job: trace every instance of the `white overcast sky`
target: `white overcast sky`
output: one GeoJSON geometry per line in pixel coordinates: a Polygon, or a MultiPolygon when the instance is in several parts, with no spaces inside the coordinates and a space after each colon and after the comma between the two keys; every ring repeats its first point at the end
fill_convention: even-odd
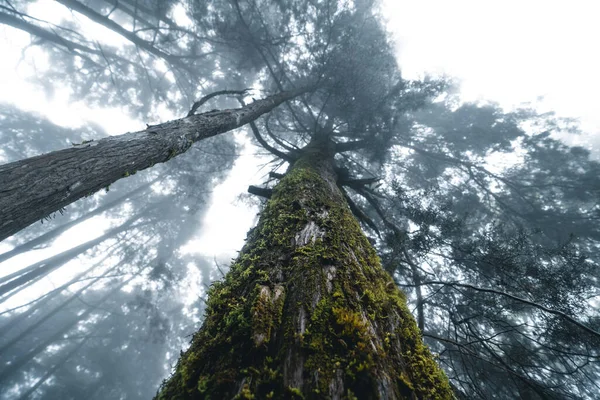
{"type": "Polygon", "coordinates": [[[600,140],[600,110],[598,98],[600,90],[600,0],[509,0],[497,1],[475,0],[421,0],[417,1],[395,0],[384,0],[389,26],[396,36],[399,63],[406,78],[418,78],[426,71],[449,74],[462,80],[462,94],[465,100],[487,99],[499,102],[503,107],[511,107],[526,102],[535,102],[539,96],[545,98],[539,105],[544,111],[553,110],[564,116],[581,118],[582,125],[588,133],[583,140],[600,140]]]}
{"type": "MultiPolygon", "coordinates": [[[[536,0],[506,1],[462,0],[383,0],[384,14],[396,39],[398,59],[405,78],[418,78],[427,73],[445,74],[461,79],[463,99],[468,100],[493,100],[508,108],[527,102],[536,102],[543,111],[554,110],[563,116],[580,118],[586,133],[574,142],[587,146],[600,142],[600,116],[597,97],[600,92],[600,0],[543,1],[536,0]]],[[[10,28],[0,26],[0,101],[13,103],[26,110],[40,112],[59,125],[76,126],[92,121],[102,124],[111,135],[142,128],[145,121],[132,121],[120,109],[90,110],[82,101],[71,103],[68,92],[59,90],[49,99],[40,89],[25,80],[34,71],[25,63],[19,63],[22,47],[29,43],[28,35],[10,28]]],[[[257,172],[259,162],[248,155],[237,161],[230,178],[215,190],[212,205],[203,224],[203,233],[194,247],[207,255],[233,256],[242,246],[246,232],[253,222],[254,215],[233,201],[238,194],[245,191],[248,184],[259,184],[262,173],[257,172]],[[223,225],[223,219],[231,222],[223,225]]],[[[65,8],[50,0],[42,0],[40,8],[44,18],[58,17],[65,8]]],[[[40,57],[35,67],[44,69],[44,60],[40,57]]],[[[254,150],[246,147],[244,154],[251,154],[254,150]]]]}

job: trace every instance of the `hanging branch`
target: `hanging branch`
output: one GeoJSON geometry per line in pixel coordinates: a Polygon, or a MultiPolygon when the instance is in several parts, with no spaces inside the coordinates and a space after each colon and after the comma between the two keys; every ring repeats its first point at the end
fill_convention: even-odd
{"type": "Polygon", "coordinates": [[[363,140],[350,141],[348,142],[336,143],[335,147],[335,151],[338,153],[343,152],[359,150],[368,146],[371,144],[369,140],[365,139],[361,139],[363,140]]]}
{"type": "MultiPolygon", "coordinates": [[[[243,13],[239,5],[238,0],[234,0],[234,5],[235,7],[241,22],[247,31],[250,42],[252,45],[262,58],[279,90],[283,92],[283,85],[277,75],[266,56],[262,50],[259,44],[257,44],[248,24],[243,17],[243,13]]],[[[295,120],[301,127],[305,132],[309,132],[309,130],[302,122],[290,104],[286,103],[287,107],[293,116],[295,120]]],[[[303,100],[304,105],[308,109],[311,116],[315,119],[307,103],[303,100]]],[[[290,79],[286,76],[287,80],[294,86],[290,79]]],[[[282,73],[285,77],[285,74],[282,69],[282,73]]]]}
{"type": "MultiPolygon", "coordinates": [[[[131,7],[135,9],[134,13],[137,15],[138,10],[145,14],[157,19],[158,22],[162,21],[168,26],[168,30],[170,31],[183,33],[201,41],[210,41],[213,39],[205,37],[201,37],[194,32],[179,25],[172,20],[163,12],[162,15],[158,15],[152,10],[144,6],[144,4],[138,0],[104,0],[110,4],[113,3],[120,3],[118,8],[122,9],[125,8],[122,3],[127,3],[131,7]]],[[[159,27],[156,29],[164,29],[159,27]]],[[[131,12],[131,9],[128,10],[131,12]]]]}
{"type": "MultiPolygon", "coordinates": [[[[257,140],[261,146],[276,156],[287,162],[293,162],[295,158],[289,154],[281,151],[275,148],[268,143],[260,133],[260,132],[254,121],[249,123],[249,124],[254,135],[257,140]]],[[[238,100],[243,107],[245,104],[241,98],[238,98],[238,100]]]]}
{"type": "Polygon", "coordinates": [[[370,185],[375,183],[381,180],[381,178],[375,177],[371,178],[353,179],[348,179],[340,180],[339,184],[346,186],[348,186],[354,188],[362,188],[366,185],[370,185]]]}

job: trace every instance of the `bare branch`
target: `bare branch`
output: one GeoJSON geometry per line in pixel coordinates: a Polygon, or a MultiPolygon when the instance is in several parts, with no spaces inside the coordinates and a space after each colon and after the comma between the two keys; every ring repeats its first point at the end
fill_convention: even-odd
{"type": "Polygon", "coordinates": [[[254,122],[251,122],[250,125],[252,131],[255,137],[260,144],[264,148],[274,155],[286,161],[291,162],[294,160],[288,153],[285,153],[273,147],[263,138],[254,122]]]}
{"type": "Polygon", "coordinates": [[[265,128],[267,132],[267,133],[275,142],[288,151],[291,152],[298,150],[298,149],[291,146],[283,142],[283,140],[281,139],[270,130],[269,123],[271,115],[272,114],[268,114],[265,120],[265,128]]]}
{"type": "Polygon", "coordinates": [[[189,112],[188,111],[187,117],[194,115],[198,108],[211,99],[217,96],[222,95],[244,95],[251,89],[247,88],[242,90],[223,90],[214,92],[207,95],[203,97],[199,100],[195,102],[189,112]]]}
{"type": "Polygon", "coordinates": [[[180,60],[165,52],[153,46],[151,42],[146,41],[107,17],[106,17],[87,6],[75,0],[56,0],[56,1],[73,10],[85,16],[95,22],[113,31],[142,49],[166,61],[172,65],[179,67],[193,74],[195,72],[186,65],[180,62],[180,60]]]}

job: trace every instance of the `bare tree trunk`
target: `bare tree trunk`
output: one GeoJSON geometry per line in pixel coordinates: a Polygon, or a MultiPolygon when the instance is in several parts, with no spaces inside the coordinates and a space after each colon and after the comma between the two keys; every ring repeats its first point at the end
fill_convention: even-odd
{"type": "Polygon", "coordinates": [[[108,186],[114,182],[138,171],[166,161],[188,150],[194,142],[234,129],[254,120],[263,114],[268,112],[280,104],[310,90],[306,88],[280,93],[252,103],[241,108],[209,112],[180,119],[149,127],[145,130],[106,138],[77,145],[71,148],[53,152],[0,166],[0,241],[31,224],[59,210],[78,199],[108,186]]]}
{"type": "Polygon", "coordinates": [[[206,317],[203,326],[194,336],[190,349],[182,355],[172,377],[164,382],[157,399],[305,398],[352,399],[452,399],[453,395],[447,379],[422,341],[420,333],[401,293],[389,275],[383,271],[375,251],[360,229],[336,183],[337,178],[333,166],[334,144],[326,137],[314,141],[302,150],[302,154],[276,188],[255,229],[250,233],[246,244],[224,281],[213,285],[210,291],[206,317]]]}

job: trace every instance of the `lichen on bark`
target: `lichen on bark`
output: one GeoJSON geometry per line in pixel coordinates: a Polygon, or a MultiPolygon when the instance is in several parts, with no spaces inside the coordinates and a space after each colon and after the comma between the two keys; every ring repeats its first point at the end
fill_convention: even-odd
{"type": "Polygon", "coordinates": [[[190,348],[182,354],[172,377],[165,381],[156,399],[266,399],[270,398],[377,399],[453,399],[447,379],[422,341],[414,319],[407,308],[405,297],[382,268],[375,251],[364,235],[335,184],[332,157],[308,150],[279,183],[261,216],[257,227],[250,231],[246,244],[224,280],[213,284],[210,290],[205,322],[194,336],[190,348]]]}

